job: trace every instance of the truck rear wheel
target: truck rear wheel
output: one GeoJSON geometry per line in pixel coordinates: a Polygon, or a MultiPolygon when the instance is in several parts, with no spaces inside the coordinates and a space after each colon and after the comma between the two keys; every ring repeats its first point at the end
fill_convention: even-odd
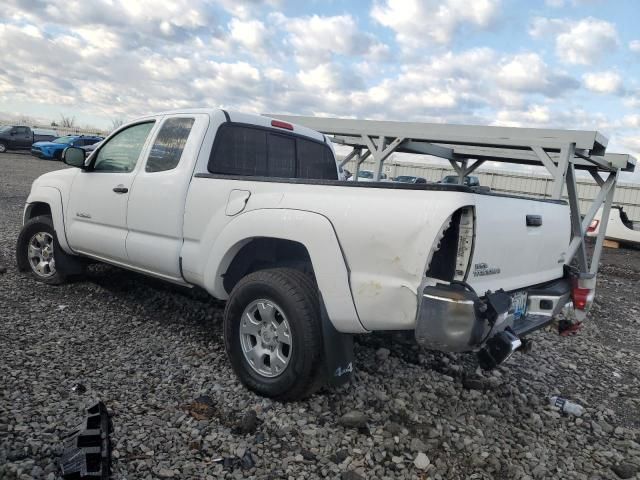
{"type": "Polygon", "coordinates": [[[232,291],[225,310],[224,325],[225,347],[233,369],[243,384],[258,394],[283,400],[298,400],[309,395],[318,388],[322,362],[322,332],[320,322],[318,294],[315,285],[304,273],[288,268],[275,268],[251,273],[239,281],[232,291]]]}
{"type": "Polygon", "coordinates": [[[18,267],[21,271],[28,271],[38,280],[45,283],[55,285],[63,283],[67,277],[61,270],[59,264],[60,258],[66,255],[59,246],[51,217],[45,215],[33,218],[24,225],[19,235],[16,247],[16,256],[18,267]]]}

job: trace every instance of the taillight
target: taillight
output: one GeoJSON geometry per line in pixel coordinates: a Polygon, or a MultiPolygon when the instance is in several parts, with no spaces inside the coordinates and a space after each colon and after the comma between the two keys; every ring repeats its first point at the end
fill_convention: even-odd
{"type": "Polygon", "coordinates": [[[574,278],[572,282],[572,289],[571,296],[573,303],[575,309],[584,311],[590,308],[594,298],[594,290],[583,286],[581,286],[579,279],[574,278]]]}
{"type": "Polygon", "coordinates": [[[289,130],[293,131],[294,129],[292,124],[285,122],[277,120],[272,120],[271,122],[271,126],[275,127],[289,130]]]}
{"type": "Polygon", "coordinates": [[[598,221],[600,220],[592,220],[592,221],[587,229],[587,233],[592,233],[596,231],[600,222],[598,221]]]}

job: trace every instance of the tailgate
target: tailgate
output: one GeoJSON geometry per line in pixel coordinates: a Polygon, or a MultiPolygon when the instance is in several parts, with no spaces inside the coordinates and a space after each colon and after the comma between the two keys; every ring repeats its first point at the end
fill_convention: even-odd
{"type": "Polygon", "coordinates": [[[536,200],[495,195],[483,195],[477,194],[475,204],[475,238],[471,264],[467,280],[480,296],[488,290],[496,290],[502,288],[508,291],[534,285],[562,277],[565,258],[570,239],[570,213],[568,205],[563,202],[536,200]]]}

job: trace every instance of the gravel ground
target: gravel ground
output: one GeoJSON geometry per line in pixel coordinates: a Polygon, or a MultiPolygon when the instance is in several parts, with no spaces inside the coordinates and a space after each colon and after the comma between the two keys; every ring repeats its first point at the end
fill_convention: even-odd
{"type": "Polygon", "coordinates": [[[596,304],[584,329],[576,337],[561,337],[550,331],[537,332],[532,355],[516,355],[492,374],[480,375],[472,356],[448,355],[418,349],[390,336],[368,336],[357,339],[357,370],[351,385],[318,394],[305,402],[282,404],[261,398],[244,389],[233,374],[224,355],[221,321],[223,304],[198,291],[179,289],[110,266],[94,266],[85,278],[61,287],[47,287],[16,271],[13,251],[30,182],[43,172],[61,168],[59,163],[40,161],[26,155],[0,154],[0,264],[8,269],[0,278],[0,478],[55,478],[61,436],[79,422],[84,407],[101,398],[113,414],[113,479],[156,478],[418,478],[422,479],[633,478],[640,465],[640,387],[638,378],[640,351],[640,250],[606,250],[596,304]],[[581,419],[559,413],[547,405],[549,394],[566,396],[587,408],[581,419]]]}

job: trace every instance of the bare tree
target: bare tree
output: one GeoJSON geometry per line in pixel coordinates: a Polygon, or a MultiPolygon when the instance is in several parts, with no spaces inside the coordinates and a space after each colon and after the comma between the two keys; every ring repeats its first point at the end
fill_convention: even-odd
{"type": "Polygon", "coordinates": [[[115,130],[124,124],[124,119],[120,118],[115,118],[111,120],[112,126],[111,131],[115,130]]]}
{"type": "Polygon", "coordinates": [[[67,128],[73,128],[75,125],[75,117],[70,116],[66,116],[63,114],[60,115],[61,119],[60,126],[67,128]]]}
{"type": "Polygon", "coordinates": [[[17,122],[19,125],[30,126],[34,124],[34,122],[32,118],[27,115],[20,115],[18,118],[17,122]]]}

